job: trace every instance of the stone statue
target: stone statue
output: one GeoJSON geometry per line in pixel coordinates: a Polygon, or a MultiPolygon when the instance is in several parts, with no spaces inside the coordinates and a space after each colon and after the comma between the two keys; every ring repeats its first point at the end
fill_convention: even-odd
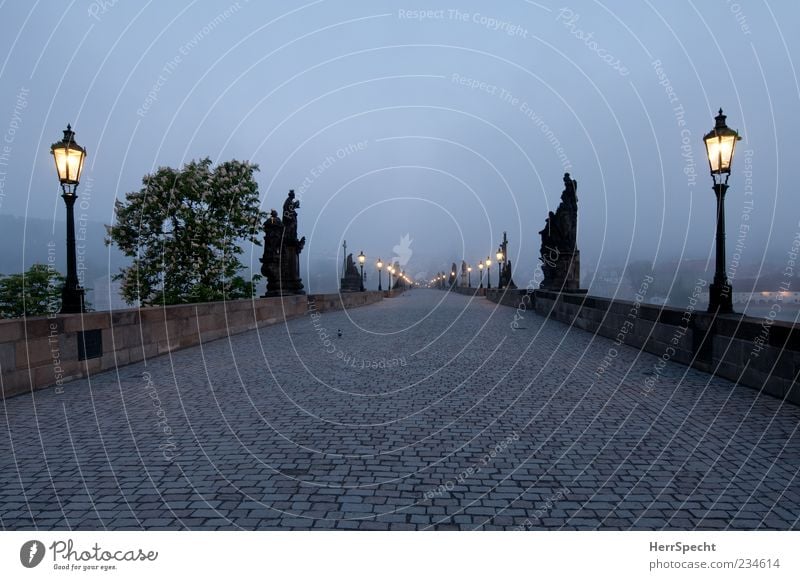
{"type": "Polygon", "coordinates": [[[359,292],[361,289],[361,275],[351,253],[347,255],[344,276],[341,280],[341,292],[359,292]]]}
{"type": "Polygon", "coordinates": [[[517,287],[513,280],[512,275],[512,265],[510,260],[507,260],[501,269],[501,288],[508,288],[513,289],[517,288],[517,287]]]}
{"type": "Polygon", "coordinates": [[[299,256],[305,246],[305,237],[297,240],[297,214],[296,210],[299,206],[299,201],[294,201],[294,191],[291,190],[283,207],[283,221],[279,218],[276,210],[272,209],[269,217],[263,225],[265,236],[261,272],[267,279],[267,290],[264,297],[304,294],[304,287],[299,274],[299,256]]]}
{"type": "Polygon", "coordinates": [[[295,194],[294,190],[290,190],[283,205],[283,221],[287,236],[291,238],[296,237],[297,233],[297,210],[300,206],[300,202],[295,199],[295,194]]]}
{"type": "Polygon", "coordinates": [[[512,271],[511,262],[508,258],[508,247],[507,232],[503,231],[503,240],[499,248],[503,256],[503,261],[498,264],[499,272],[500,276],[499,281],[499,288],[508,288],[515,289],[516,286],[512,278],[512,271]]]}
{"type": "Polygon", "coordinates": [[[579,289],[580,281],[579,252],[577,248],[577,181],[572,179],[569,173],[565,173],[563,178],[564,184],[564,189],[561,196],[561,201],[555,213],[550,211],[546,220],[544,229],[539,232],[541,238],[540,257],[543,279],[539,288],[562,291],[575,291],[579,289]]]}
{"type": "Polygon", "coordinates": [[[264,222],[263,229],[265,233],[264,250],[262,261],[261,273],[267,278],[268,290],[272,281],[277,281],[280,277],[280,264],[281,260],[280,256],[283,233],[283,224],[278,216],[277,211],[273,209],[269,218],[264,222]]]}

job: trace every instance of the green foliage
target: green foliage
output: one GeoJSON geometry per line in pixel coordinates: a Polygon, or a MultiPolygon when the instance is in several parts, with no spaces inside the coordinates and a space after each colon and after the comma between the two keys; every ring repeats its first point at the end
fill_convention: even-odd
{"type": "Polygon", "coordinates": [[[115,243],[124,254],[132,259],[132,264],[114,277],[122,282],[121,294],[128,303],[155,304],[175,304],[252,297],[259,275],[248,282],[238,274],[244,268],[239,258],[243,250],[240,243],[249,241],[259,245],[258,232],[267,215],[259,210],[258,185],[253,177],[258,165],[234,160],[223,163],[212,169],[210,158],[193,161],[180,170],[164,167],[144,177],[142,189],[126,194],[126,200],[115,202],[116,223],[108,228],[108,243],[115,243]]]}
{"type": "Polygon", "coordinates": [[[26,272],[6,276],[0,275],[0,318],[12,318],[26,316],[39,316],[59,312],[61,305],[61,291],[64,281],[64,277],[56,271],[43,264],[34,264],[26,272]]]}

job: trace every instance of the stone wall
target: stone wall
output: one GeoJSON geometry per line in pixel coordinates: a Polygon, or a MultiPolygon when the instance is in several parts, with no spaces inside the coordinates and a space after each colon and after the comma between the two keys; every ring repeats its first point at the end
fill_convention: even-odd
{"type": "MultiPolygon", "coordinates": [[[[664,361],[678,362],[728,379],[796,404],[800,404],[800,387],[796,381],[800,372],[800,330],[790,323],[749,317],[739,314],[714,317],[705,312],[656,306],[633,302],[573,294],[564,294],[536,290],[532,306],[537,314],[604,336],[656,355],[664,361]]],[[[659,363],[655,363],[652,381],[657,381],[659,363]]],[[[507,295],[502,303],[512,306],[507,295]]]]}
{"type": "Polygon", "coordinates": [[[65,382],[95,373],[252,329],[304,316],[313,302],[317,311],[326,311],[363,306],[383,300],[382,292],[359,292],[203,303],[53,316],[0,320],[0,394],[3,398],[50,386],[60,388],[65,382]]]}
{"type": "Polygon", "coordinates": [[[485,288],[468,287],[460,286],[456,286],[450,289],[457,293],[465,295],[473,296],[484,296],[486,292],[485,288]]]}
{"type": "Polygon", "coordinates": [[[533,297],[533,293],[523,289],[500,289],[492,288],[484,291],[486,296],[491,301],[510,307],[530,310],[533,297]]]}

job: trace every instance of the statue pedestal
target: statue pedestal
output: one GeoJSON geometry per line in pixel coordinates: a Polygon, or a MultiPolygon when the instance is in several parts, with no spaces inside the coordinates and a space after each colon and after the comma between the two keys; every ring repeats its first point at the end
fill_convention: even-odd
{"type": "Polygon", "coordinates": [[[540,289],[558,292],[569,292],[574,293],[587,291],[580,289],[580,251],[576,250],[570,253],[564,252],[560,252],[557,259],[553,263],[552,275],[545,278],[540,285],[540,289]]]}
{"type": "Polygon", "coordinates": [[[361,292],[361,283],[360,276],[353,277],[351,276],[340,279],[340,292],[361,292]]]}

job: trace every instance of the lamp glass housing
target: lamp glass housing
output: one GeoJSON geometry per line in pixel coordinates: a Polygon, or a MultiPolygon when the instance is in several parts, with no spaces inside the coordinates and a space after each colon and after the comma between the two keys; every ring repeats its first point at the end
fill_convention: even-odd
{"type": "Polygon", "coordinates": [[[78,185],[79,183],[84,164],[86,153],[85,149],[78,145],[74,139],[74,134],[69,124],[64,133],[62,140],[51,145],[51,152],[54,158],[59,181],[63,185],[78,185]]]}
{"type": "Polygon", "coordinates": [[[714,129],[704,136],[704,142],[709,162],[710,171],[712,175],[730,174],[732,162],[734,154],[736,142],[741,139],[737,131],[729,128],[725,122],[726,117],[720,108],[719,113],[715,119],[716,123],[714,129]]]}

